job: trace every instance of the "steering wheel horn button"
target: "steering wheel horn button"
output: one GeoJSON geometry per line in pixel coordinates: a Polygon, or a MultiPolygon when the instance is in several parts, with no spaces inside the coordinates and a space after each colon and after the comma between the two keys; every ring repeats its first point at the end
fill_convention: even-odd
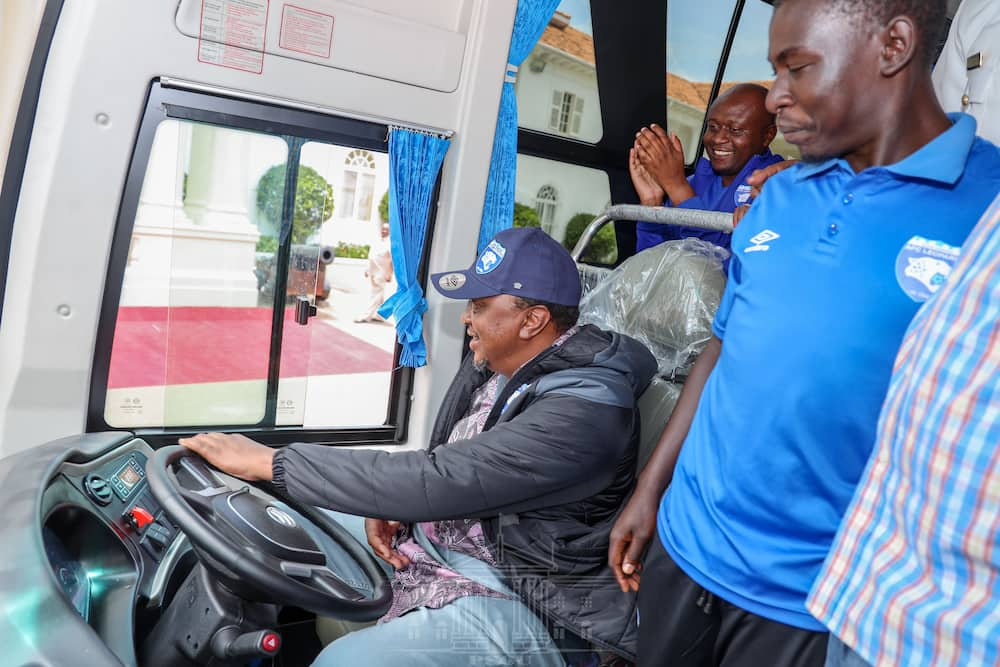
{"type": "Polygon", "coordinates": [[[250,492],[245,488],[213,501],[219,514],[226,519],[230,526],[257,549],[283,561],[295,561],[308,564],[323,565],[327,561],[321,549],[295,518],[290,511],[250,492]]]}

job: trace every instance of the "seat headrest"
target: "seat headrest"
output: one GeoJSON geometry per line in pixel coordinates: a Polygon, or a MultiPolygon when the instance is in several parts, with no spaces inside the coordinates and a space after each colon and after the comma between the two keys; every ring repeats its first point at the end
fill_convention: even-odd
{"type": "Polygon", "coordinates": [[[714,245],[691,238],[659,244],[629,258],[586,293],[581,303],[581,322],[590,323],[628,335],[644,343],[658,360],[660,375],[685,375],[711,336],[711,324],[723,293],[726,278],[721,267],[729,252],[714,245]]]}

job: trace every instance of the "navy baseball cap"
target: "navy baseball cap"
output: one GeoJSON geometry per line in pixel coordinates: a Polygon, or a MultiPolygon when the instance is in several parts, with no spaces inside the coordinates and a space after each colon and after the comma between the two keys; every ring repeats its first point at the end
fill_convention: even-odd
{"type": "Polygon", "coordinates": [[[490,297],[505,294],[567,306],[578,306],[581,294],[581,281],[576,264],[567,250],[539,228],[511,228],[500,232],[490,241],[472,266],[467,269],[434,274],[432,280],[434,287],[445,297],[464,300],[490,297]]]}

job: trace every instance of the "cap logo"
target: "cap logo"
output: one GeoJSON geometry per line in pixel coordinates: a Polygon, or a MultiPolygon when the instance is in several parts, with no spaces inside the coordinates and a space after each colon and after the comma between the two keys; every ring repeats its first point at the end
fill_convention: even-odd
{"type": "Polygon", "coordinates": [[[438,283],[441,289],[447,291],[452,291],[461,288],[466,282],[466,276],[461,273],[450,273],[440,277],[438,283]]]}
{"type": "Polygon", "coordinates": [[[480,275],[487,274],[491,272],[497,268],[503,260],[506,253],[506,248],[495,240],[492,240],[481,254],[476,263],[475,268],[476,273],[480,275]]]}

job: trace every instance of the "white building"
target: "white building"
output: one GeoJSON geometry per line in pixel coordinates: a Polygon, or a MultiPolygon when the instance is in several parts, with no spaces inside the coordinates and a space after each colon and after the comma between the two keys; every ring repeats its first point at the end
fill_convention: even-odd
{"type": "MultiPolygon", "coordinates": [[[[264,216],[257,206],[257,185],[269,168],[286,163],[289,148],[280,137],[170,120],[158,126],[137,211],[121,304],[128,306],[256,305],[258,288],[255,257],[260,237],[277,237],[276,224],[264,216]]],[[[332,247],[342,243],[365,245],[378,241],[381,222],[378,204],[388,188],[388,154],[309,141],[301,150],[300,164],[316,170],[333,188],[333,214],[309,240],[332,247]]]]}

